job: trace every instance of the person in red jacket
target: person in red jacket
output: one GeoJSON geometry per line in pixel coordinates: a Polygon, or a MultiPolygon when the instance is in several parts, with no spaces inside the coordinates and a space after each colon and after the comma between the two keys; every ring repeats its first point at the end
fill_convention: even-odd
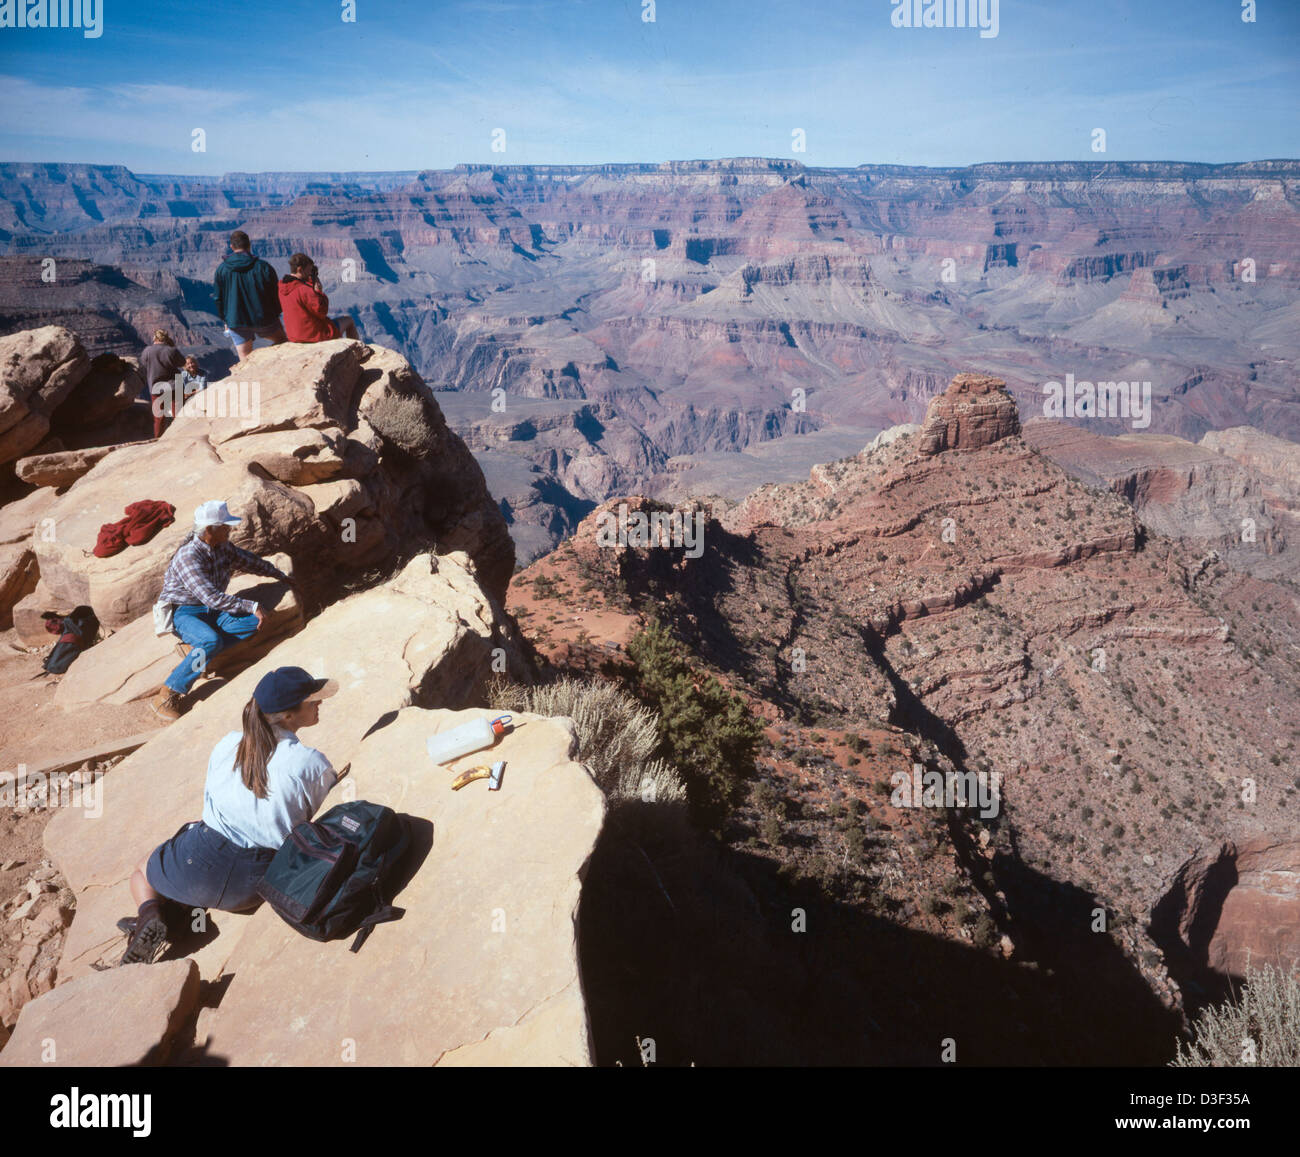
{"type": "Polygon", "coordinates": [[[284,330],[290,342],[311,343],[332,340],[344,336],[356,340],[360,339],[353,319],[345,314],[332,319],[328,315],[329,300],[323,291],[315,263],[306,254],[296,253],[289,259],[290,272],[280,280],[278,288],[284,330]]]}

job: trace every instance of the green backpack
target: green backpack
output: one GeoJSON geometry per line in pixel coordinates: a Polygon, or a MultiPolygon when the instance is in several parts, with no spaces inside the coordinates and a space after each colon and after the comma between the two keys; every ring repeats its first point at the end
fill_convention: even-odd
{"type": "Polygon", "coordinates": [[[375,925],[399,919],[405,912],[391,905],[391,886],[410,843],[410,822],[386,806],[357,800],[335,806],[317,820],[296,825],[271,861],[256,891],[288,923],[309,938],[322,942],[357,934],[350,950],[357,953],[375,925]]]}

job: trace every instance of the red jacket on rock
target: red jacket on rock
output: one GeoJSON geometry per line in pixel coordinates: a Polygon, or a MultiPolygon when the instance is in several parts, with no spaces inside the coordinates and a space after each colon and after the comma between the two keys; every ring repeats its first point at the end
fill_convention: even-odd
{"type": "Polygon", "coordinates": [[[328,316],[329,298],[306,282],[287,274],[279,281],[278,290],[282,313],[282,324],[289,342],[311,343],[335,339],[342,335],[328,316]]]}

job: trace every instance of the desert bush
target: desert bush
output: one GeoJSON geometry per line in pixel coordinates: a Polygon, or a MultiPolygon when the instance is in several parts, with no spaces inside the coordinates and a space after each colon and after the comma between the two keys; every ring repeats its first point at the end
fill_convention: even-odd
{"type": "Polygon", "coordinates": [[[411,454],[417,454],[431,449],[432,429],[422,400],[419,396],[388,393],[379,398],[365,414],[370,424],[386,441],[411,454]]]}
{"type": "Polygon", "coordinates": [[[650,758],[659,740],[658,717],[609,680],[597,679],[586,681],[565,678],[553,683],[530,686],[498,680],[489,690],[490,703],[508,710],[571,718],[578,740],[578,759],[587,766],[599,786],[612,801],[635,799],[646,802],[681,803],[687,798],[680,776],[662,759],[650,758]]]}
{"type": "Polygon", "coordinates": [[[632,686],[638,698],[658,716],[658,755],[679,771],[685,783],[689,802],[697,818],[715,827],[736,804],[741,784],[755,775],[755,761],[763,739],[762,727],[743,698],[728,691],[717,679],[693,668],[685,648],[658,622],[654,620],[628,642],[627,653],[636,667],[632,686]]]}
{"type": "Polygon", "coordinates": [[[1248,960],[1245,979],[1238,993],[1223,1003],[1204,1010],[1194,1023],[1192,1041],[1179,1041],[1172,1067],[1294,1067],[1300,1064],[1300,981],[1295,972],[1270,965],[1255,968],[1248,960]]]}

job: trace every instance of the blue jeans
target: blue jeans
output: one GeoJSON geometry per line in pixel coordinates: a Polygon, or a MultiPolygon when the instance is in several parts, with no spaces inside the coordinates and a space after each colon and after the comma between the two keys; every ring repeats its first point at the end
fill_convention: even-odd
{"type": "Polygon", "coordinates": [[[177,605],[174,611],[173,628],[176,634],[192,648],[189,654],[178,664],[165,681],[166,687],[179,694],[187,694],[213,656],[223,649],[254,634],[259,624],[255,615],[238,615],[228,612],[218,612],[200,604],[177,605]]]}

